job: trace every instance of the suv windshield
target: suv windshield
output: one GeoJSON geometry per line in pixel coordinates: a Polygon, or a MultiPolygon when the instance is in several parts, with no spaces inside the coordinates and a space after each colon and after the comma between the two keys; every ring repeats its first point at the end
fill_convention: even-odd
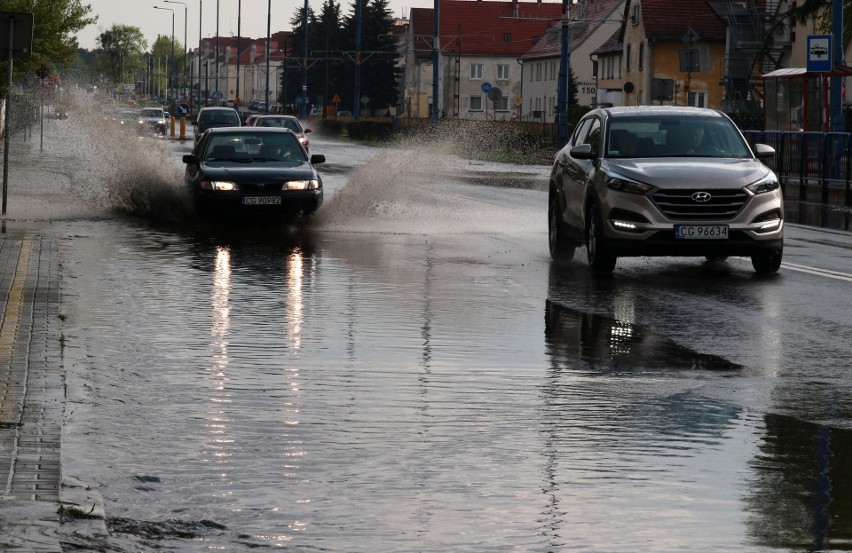
{"type": "Polygon", "coordinates": [[[733,124],[729,120],[718,117],[690,117],[638,116],[636,117],[615,117],[610,120],[607,142],[606,157],[617,158],[674,157],[685,156],[737,158],[752,157],[751,152],[733,124]]]}
{"type": "Polygon", "coordinates": [[[199,116],[199,122],[203,123],[224,124],[239,124],[239,118],[236,112],[232,110],[218,110],[214,111],[203,111],[199,116]]]}
{"type": "Polygon", "coordinates": [[[164,112],[160,109],[144,109],[140,112],[142,117],[157,117],[159,118],[164,117],[164,112]]]}

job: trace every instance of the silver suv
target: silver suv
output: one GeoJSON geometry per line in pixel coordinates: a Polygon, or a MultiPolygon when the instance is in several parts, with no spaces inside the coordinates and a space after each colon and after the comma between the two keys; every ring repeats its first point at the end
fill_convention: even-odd
{"type": "Polygon", "coordinates": [[[612,273],[619,256],[702,256],[711,261],[722,261],[729,256],[750,256],[756,273],[775,273],[780,267],[783,250],[783,199],[777,176],[758,159],[774,156],[774,148],[758,143],[752,150],[735,125],[724,113],[710,109],[668,106],[614,107],[592,110],[577,124],[568,144],[556,154],[550,177],[548,218],[550,254],[556,261],[572,260],[576,248],[585,245],[590,266],[597,273],[612,273]]]}

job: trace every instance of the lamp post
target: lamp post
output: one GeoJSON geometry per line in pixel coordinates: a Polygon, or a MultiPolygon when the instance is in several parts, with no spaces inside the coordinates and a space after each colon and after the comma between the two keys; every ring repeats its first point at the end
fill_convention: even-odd
{"type": "Polygon", "coordinates": [[[268,0],[267,34],[265,51],[266,59],[266,74],[265,97],[266,108],[264,113],[269,114],[269,71],[270,57],[269,50],[270,46],[271,24],[271,0],[268,0]]]}
{"type": "Polygon", "coordinates": [[[240,92],[240,66],[241,44],[241,0],[238,0],[238,23],[237,46],[236,69],[237,69],[236,76],[236,88],[235,103],[237,104],[241,103],[240,92]]]}
{"type": "Polygon", "coordinates": [[[154,6],[155,9],[158,9],[170,11],[172,14],[172,21],[171,44],[171,58],[169,66],[169,85],[167,88],[167,97],[168,95],[168,91],[171,87],[174,71],[174,19],[175,13],[173,9],[160,6],[154,6]]]}
{"type": "MultiPolygon", "coordinates": [[[[184,69],[184,79],[186,78],[187,64],[187,23],[188,9],[186,3],[181,1],[175,0],[163,0],[164,2],[169,3],[182,4],[185,8],[184,43],[184,63],[183,61],[184,69]]],[[[192,79],[190,74],[190,89],[192,79]]]]}

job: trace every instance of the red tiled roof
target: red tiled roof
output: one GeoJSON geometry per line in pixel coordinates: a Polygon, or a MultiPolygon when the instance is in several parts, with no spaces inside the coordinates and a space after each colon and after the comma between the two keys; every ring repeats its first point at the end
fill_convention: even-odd
{"type": "Polygon", "coordinates": [[[726,33],[726,25],[711,8],[707,0],[640,0],[641,15],[646,37],[652,39],[669,39],[680,40],[688,28],[692,28],[698,36],[700,41],[725,41],[726,33]]]}
{"type": "MultiPolygon", "coordinates": [[[[622,12],[618,9],[624,0],[599,0],[593,4],[587,6],[583,19],[576,18],[579,14],[576,9],[571,11],[570,36],[570,43],[569,48],[572,50],[581,44],[596,30],[602,25],[606,24],[612,28],[616,28],[616,23],[620,24],[623,19],[622,12]]],[[[522,57],[526,59],[531,59],[545,57],[551,57],[561,54],[561,22],[553,25],[543,37],[522,57]]]]}
{"type": "MultiPolygon", "coordinates": [[[[562,3],[513,2],[470,0],[440,0],[440,43],[443,54],[459,52],[463,55],[519,56],[528,51],[536,39],[543,36],[552,23],[560,18],[562,11],[562,3]]],[[[419,59],[431,56],[432,39],[434,24],[434,10],[427,8],[411,8],[411,25],[415,54],[419,59]]]]}
{"type": "Polygon", "coordinates": [[[562,3],[516,2],[483,1],[475,0],[442,0],[440,6],[440,22],[441,48],[444,53],[457,52],[466,55],[521,56],[533,46],[535,40],[543,36],[549,27],[562,16],[562,3]]]}

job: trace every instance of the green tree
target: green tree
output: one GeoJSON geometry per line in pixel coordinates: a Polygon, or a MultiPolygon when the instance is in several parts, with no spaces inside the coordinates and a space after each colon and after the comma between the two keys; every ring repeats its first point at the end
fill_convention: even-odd
{"type": "MultiPolygon", "coordinates": [[[[154,80],[156,89],[165,91],[168,86],[168,79],[171,75],[178,83],[183,80],[184,70],[185,70],[183,52],[183,45],[176,40],[172,43],[171,38],[160,34],[155,41],[151,48],[151,55],[152,59],[154,80]],[[172,57],[174,53],[174,60],[172,57]]],[[[172,88],[176,85],[173,83],[172,88]]]]}
{"type": "MultiPolygon", "coordinates": [[[[14,65],[15,74],[13,78],[17,80],[24,75],[41,74],[68,66],[74,61],[78,46],[75,34],[88,25],[96,22],[98,17],[91,15],[91,5],[82,4],[80,0],[1,0],[2,11],[11,12],[26,12],[33,13],[34,22],[33,31],[33,45],[31,57],[16,59],[14,65]]],[[[5,96],[5,80],[3,78],[2,91],[5,96]]]]}
{"type": "Polygon", "coordinates": [[[96,68],[110,81],[116,84],[135,81],[136,76],[140,75],[144,64],[142,57],[147,48],[147,43],[141,30],[137,27],[125,25],[114,24],[111,28],[100,35],[97,40],[100,47],[97,51],[96,68]]]}
{"type": "MultiPolygon", "coordinates": [[[[286,105],[294,103],[297,97],[301,95],[302,85],[304,79],[305,55],[305,11],[302,7],[297,9],[290,21],[293,34],[292,43],[288,45],[289,52],[285,68],[281,75],[282,85],[282,91],[280,95],[283,99],[282,104],[286,105]]],[[[312,8],[308,7],[308,45],[309,49],[316,49],[317,40],[315,32],[316,26],[316,16],[312,8]]],[[[315,97],[319,83],[316,79],[316,71],[309,71],[307,84],[309,97],[315,97]]],[[[315,59],[309,59],[306,64],[309,70],[313,68],[315,59]]],[[[309,50],[309,57],[314,57],[309,50]]]]}
{"type": "MultiPolygon", "coordinates": [[[[399,55],[393,33],[393,18],[388,6],[387,0],[361,0],[361,34],[360,57],[361,61],[360,78],[360,97],[366,96],[370,99],[367,108],[382,113],[388,108],[397,105],[398,97],[396,62],[399,55]]],[[[357,4],[353,4],[351,13],[347,18],[344,26],[348,49],[353,58],[357,57],[355,50],[356,18],[357,4]]],[[[354,98],[354,76],[355,70],[353,61],[350,71],[343,72],[349,95],[353,103],[361,100],[354,98]]]]}

